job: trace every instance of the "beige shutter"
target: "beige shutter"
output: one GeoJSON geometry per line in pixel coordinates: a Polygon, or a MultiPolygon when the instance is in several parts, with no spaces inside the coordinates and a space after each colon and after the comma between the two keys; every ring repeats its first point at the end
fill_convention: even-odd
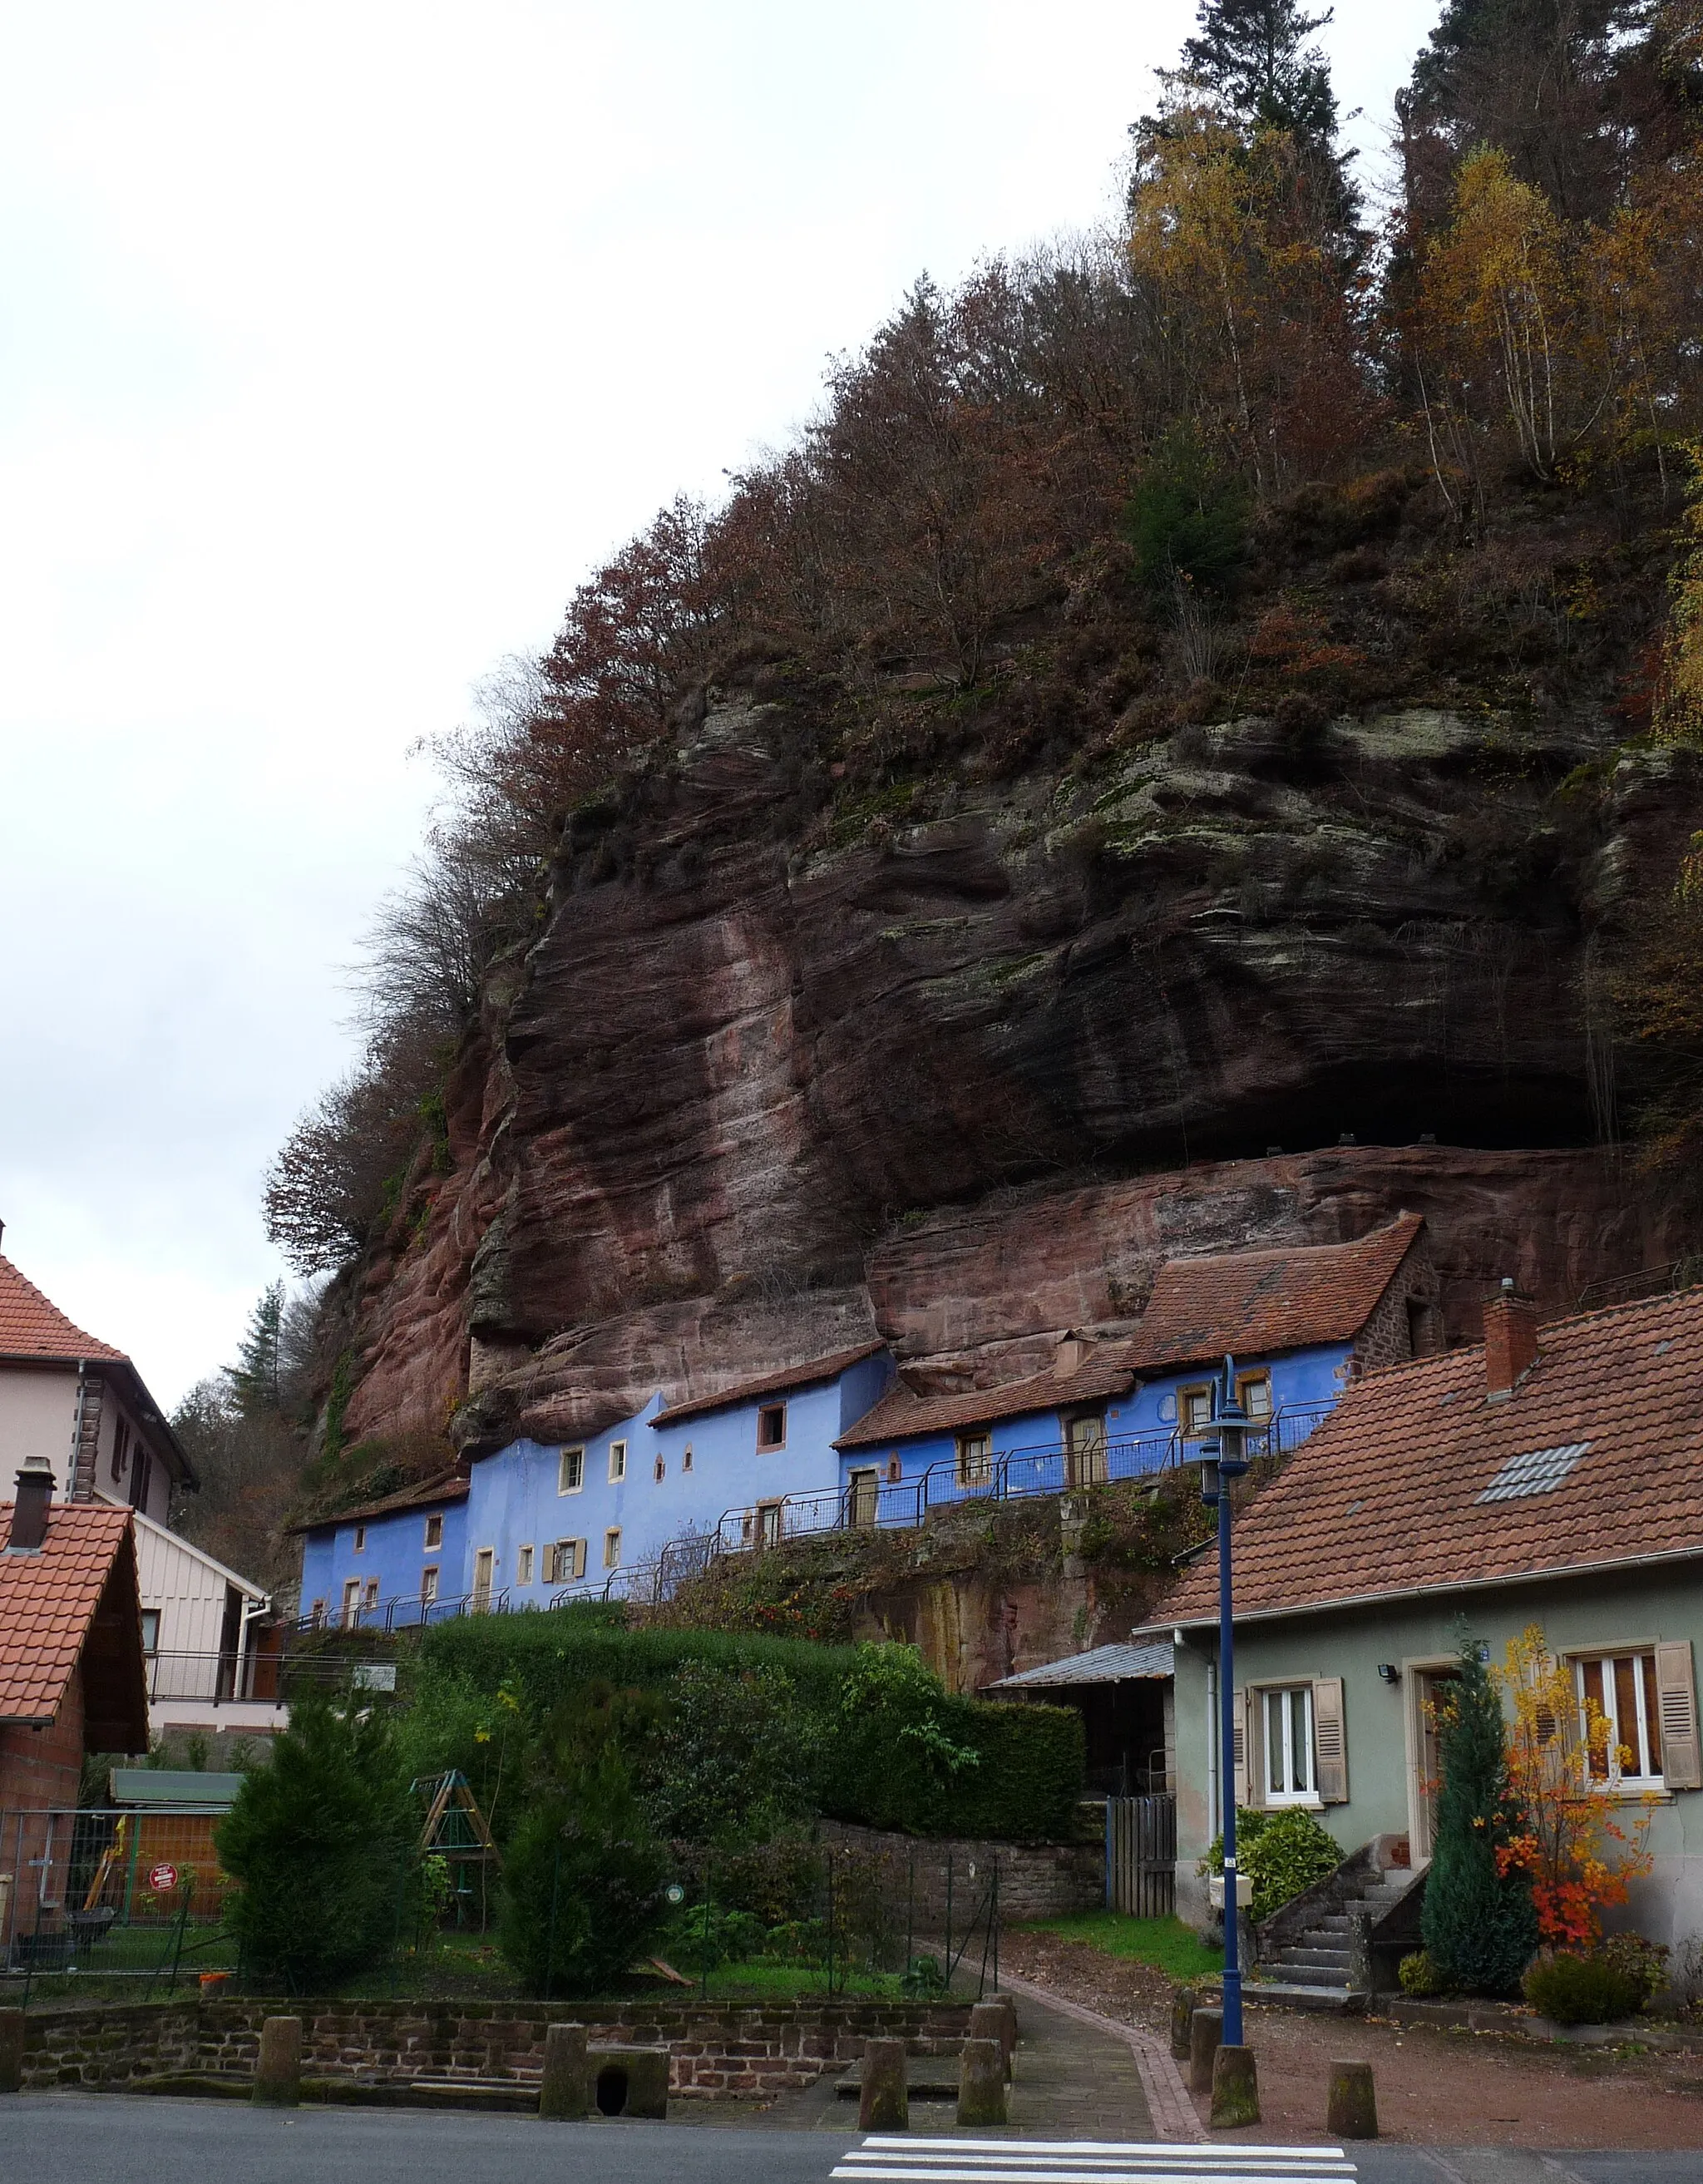
{"type": "Polygon", "coordinates": [[[1343,1680],[1339,1678],[1319,1678],[1312,1684],[1316,1790],[1326,1804],[1347,1802],[1348,1793],[1343,1680]]]}
{"type": "Polygon", "coordinates": [[[1251,1695],[1244,1690],[1233,1713],[1233,1732],[1234,1769],[1233,1790],[1235,1806],[1246,1808],[1249,1803],[1249,1755],[1251,1742],[1251,1695]]]}
{"type": "Polygon", "coordinates": [[[587,1542],[583,1539],[578,1539],[572,1542],[573,1563],[573,1576],[575,1580],[583,1579],[586,1574],[587,1551],[587,1542]]]}
{"type": "Polygon", "coordinates": [[[1703,1750],[1700,1750],[1699,1725],[1690,1641],[1676,1641],[1656,1645],[1653,1652],[1662,1744],[1663,1779],[1668,1789],[1703,1788],[1703,1750]]]}

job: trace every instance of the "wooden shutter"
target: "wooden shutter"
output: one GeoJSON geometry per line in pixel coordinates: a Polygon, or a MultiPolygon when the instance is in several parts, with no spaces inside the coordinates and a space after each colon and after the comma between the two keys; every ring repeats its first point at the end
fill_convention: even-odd
{"type": "Polygon", "coordinates": [[[1346,1756],[1343,1680],[1339,1678],[1319,1678],[1312,1684],[1316,1781],[1320,1797],[1326,1804],[1347,1802],[1349,1797],[1346,1756]]]}
{"type": "Polygon", "coordinates": [[[1655,1670],[1662,1744],[1663,1779],[1668,1789],[1703,1788],[1703,1750],[1700,1749],[1699,1725],[1690,1641],[1676,1641],[1656,1645],[1654,1650],[1655,1670]]]}
{"type": "Polygon", "coordinates": [[[1240,1695],[1233,1715],[1233,1735],[1234,1766],[1233,1791],[1235,1806],[1246,1808],[1249,1803],[1249,1757],[1252,1742],[1251,1716],[1251,1695],[1244,1690],[1240,1695]]]}
{"type": "Polygon", "coordinates": [[[587,1542],[583,1539],[578,1539],[572,1542],[573,1563],[573,1576],[576,1580],[583,1579],[586,1574],[587,1550],[587,1542]]]}

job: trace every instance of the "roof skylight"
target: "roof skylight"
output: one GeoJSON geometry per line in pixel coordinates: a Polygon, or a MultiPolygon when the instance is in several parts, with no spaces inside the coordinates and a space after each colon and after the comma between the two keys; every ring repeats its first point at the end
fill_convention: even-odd
{"type": "Polygon", "coordinates": [[[1589,1450],[1589,1442],[1576,1442],[1517,1456],[1507,1461],[1475,1500],[1481,1504],[1499,1502],[1554,1491],[1589,1450]]]}

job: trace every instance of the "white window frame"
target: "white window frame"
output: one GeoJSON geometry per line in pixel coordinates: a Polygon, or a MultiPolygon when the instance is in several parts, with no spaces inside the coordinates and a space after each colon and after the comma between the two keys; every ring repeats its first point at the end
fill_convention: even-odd
{"type": "Polygon", "coordinates": [[[1569,1655],[1578,1708],[1580,1737],[1588,1786],[1599,1795],[1641,1797],[1646,1794],[1667,1794],[1664,1771],[1649,1772],[1648,1708],[1656,1691],[1655,1644],[1629,1642],[1613,1646],[1594,1647],[1569,1655]],[[1609,1726],[1609,1764],[1606,1779],[1590,1773],[1585,1702],[1585,1669],[1599,1664],[1609,1671],[1600,1677],[1609,1726]],[[1619,1696],[1612,1664],[1628,1658],[1639,1663],[1634,1691],[1636,1717],[1628,1733],[1619,1719],[1619,1696]],[[1639,1764],[1635,1771],[1624,1770],[1619,1758],[1620,1749],[1630,1747],[1639,1764]]]}
{"type": "Polygon", "coordinates": [[[1266,1424],[1275,1414],[1275,1399],[1271,1373],[1263,1368],[1238,1373],[1236,1382],[1237,1401],[1251,1422],[1266,1424]],[[1247,1400],[1247,1390],[1262,1385],[1266,1392],[1266,1408],[1257,1414],[1249,1409],[1247,1400]]]}
{"type": "Polygon", "coordinates": [[[487,1546],[476,1550],[474,1560],[473,1569],[474,1578],[472,1603],[475,1613],[488,1612],[496,1593],[497,1557],[493,1547],[487,1546]]]}
{"type": "Polygon", "coordinates": [[[426,1565],[422,1568],[420,1583],[420,1600],[423,1606],[429,1606],[435,1603],[438,1596],[440,1569],[438,1565],[426,1565]]]}
{"type": "Polygon", "coordinates": [[[358,1578],[352,1578],[345,1581],[342,1590],[342,1627],[348,1629],[357,1627],[360,1611],[360,1594],[361,1580],[358,1578]]]}
{"type": "Polygon", "coordinates": [[[1255,1686],[1260,1711],[1260,1804],[1266,1810],[1293,1806],[1320,1808],[1322,1803],[1319,1791],[1313,1684],[1309,1680],[1255,1686]],[[1305,1745],[1305,1787],[1294,1787],[1294,1698],[1301,1696],[1305,1745]],[[1280,1752],[1283,1788],[1273,1788],[1273,1758],[1280,1752]],[[1272,1736],[1274,1711],[1281,1730],[1276,1746],[1272,1736]]]}
{"type": "Polygon", "coordinates": [[[765,1454],[782,1451],[786,1448],[787,1435],[787,1403],[783,1401],[760,1403],[758,1407],[756,1425],[756,1446],[759,1452],[765,1454]],[[776,1414],[779,1414],[780,1433],[778,1439],[766,1440],[763,1435],[763,1420],[776,1414]]]}
{"type": "Polygon", "coordinates": [[[583,1490],[585,1474],[585,1451],[582,1445],[562,1447],[559,1457],[558,1495],[564,1496],[579,1493],[583,1490]]]}
{"type": "Polygon", "coordinates": [[[608,1454],[608,1481],[611,1484],[623,1483],[626,1474],[627,1441],[624,1439],[610,1441],[608,1454]]]}
{"type": "Polygon", "coordinates": [[[427,1516],[425,1520],[423,1546],[425,1552],[432,1552],[442,1548],[443,1541],[443,1518],[441,1513],[434,1513],[427,1516]]]}
{"type": "Polygon", "coordinates": [[[613,1570],[621,1567],[621,1558],[622,1535],[621,1527],[608,1527],[604,1530],[603,1551],[603,1567],[607,1570],[613,1570]]]}
{"type": "Polygon", "coordinates": [[[365,1580],[362,1596],[363,1612],[376,1609],[379,1604],[380,1580],[376,1576],[365,1580]]]}
{"type": "Polygon", "coordinates": [[[1182,1439],[1197,1439],[1209,1437],[1212,1430],[1216,1405],[1212,1384],[1209,1382],[1191,1384],[1178,1388],[1176,1397],[1177,1431],[1182,1439]],[[1190,1399],[1205,1396],[1208,1409],[1206,1418],[1199,1423],[1192,1423],[1188,1416],[1190,1399]]]}
{"type": "Polygon", "coordinates": [[[533,1581],[534,1547],[531,1543],[520,1545],[517,1549],[515,1585],[530,1585],[533,1581]]]}

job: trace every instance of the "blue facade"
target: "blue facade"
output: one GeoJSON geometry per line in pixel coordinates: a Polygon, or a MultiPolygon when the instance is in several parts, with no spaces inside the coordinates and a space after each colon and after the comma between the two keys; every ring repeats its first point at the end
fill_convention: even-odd
{"type": "Polygon", "coordinates": [[[306,1617],[322,1607],[323,1619],[343,1624],[418,1619],[431,1612],[426,1593],[448,1604],[465,1592],[467,1495],[464,1493],[366,1518],[352,1517],[313,1529],[304,1536],[300,1612],[306,1617]],[[392,1609],[392,1602],[415,1604],[414,1615],[392,1609]],[[426,1572],[437,1573],[429,1585],[426,1572]]]}

